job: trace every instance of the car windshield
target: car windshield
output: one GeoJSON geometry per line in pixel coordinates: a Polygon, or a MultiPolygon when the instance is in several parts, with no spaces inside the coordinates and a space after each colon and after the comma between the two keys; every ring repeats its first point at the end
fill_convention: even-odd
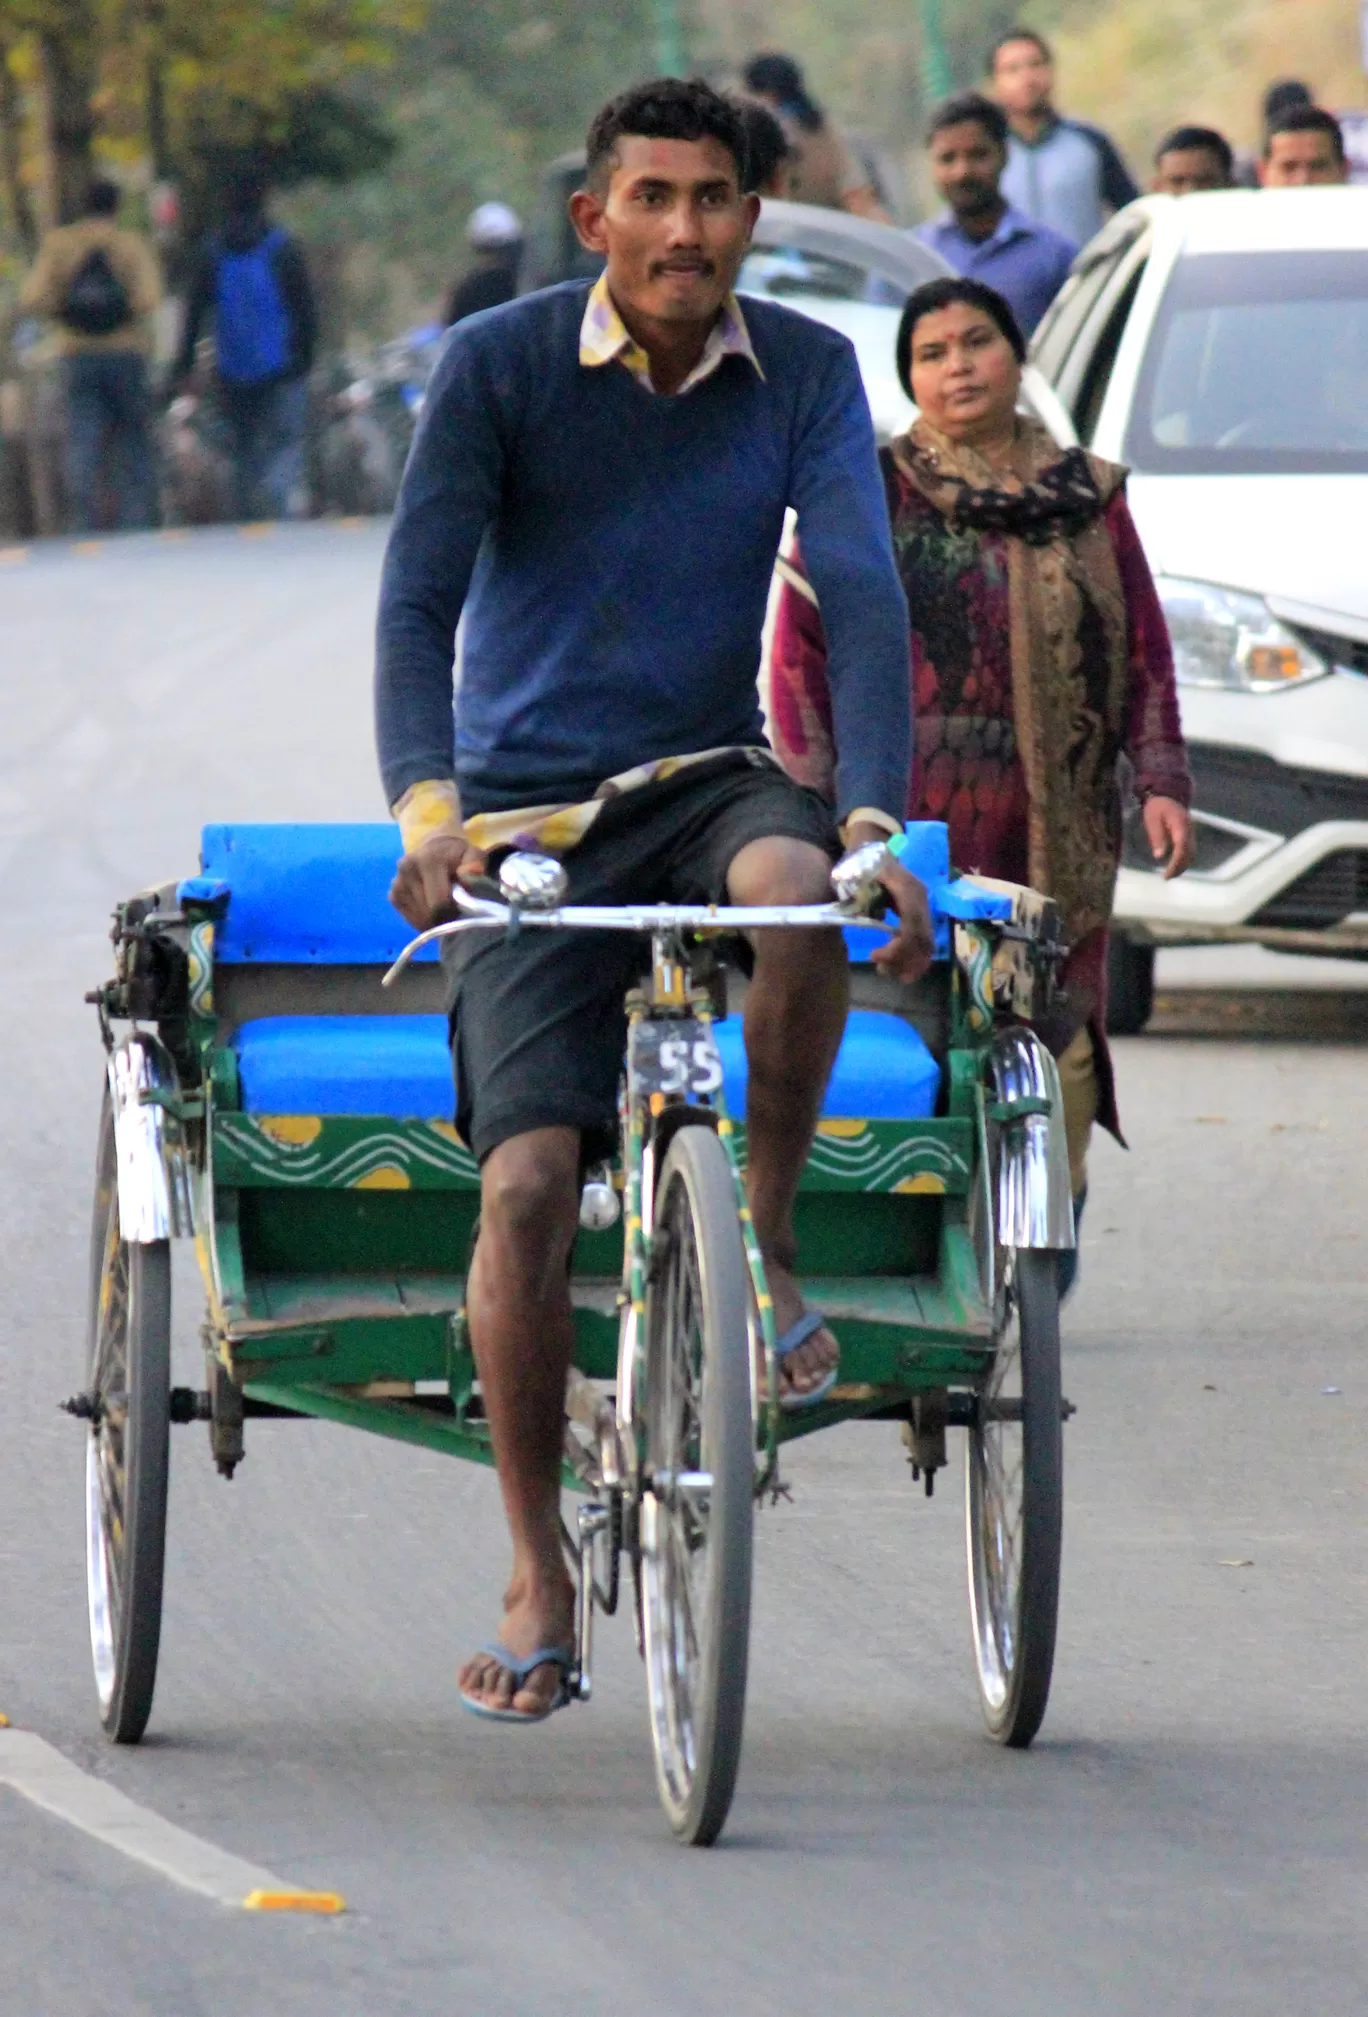
{"type": "Polygon", "coordinates": [[[1368,253],[1353,250],[1200,255],[1179,262],[1169,283],[1146,352],[1124,449],[1126,460],[1142,472],[1253,473],[1368,471],[1368,253]]]}

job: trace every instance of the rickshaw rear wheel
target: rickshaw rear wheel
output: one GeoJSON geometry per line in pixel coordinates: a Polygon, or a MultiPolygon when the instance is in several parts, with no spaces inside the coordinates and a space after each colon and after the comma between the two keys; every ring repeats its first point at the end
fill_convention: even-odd
{"type": "Polygon", "coordinates": [[[716,1840],[728,1815],[739,1767],[746,1696],[753,1547],[753,1450],[748,1277],[731,1172],[722,1145],[709,1127],[691,1124],[674,1135],[657,1185],[647,1306],[645,1383],[641,1403],[646,1435],[646,1472],[641,1507],[642,1624],[658,1789],[672,1832],[684,1843],[707,1846],[716,1840]]]}
{"type": "Polygon", "coordinates": [[[135,1743],[143,1736],[152,1708],[160,1641],[169,1463],[171,1279],[169,1240],[142,1245],[122,1240],[119,1218],[113,1112],[107,1095],[100,1126],[92,1241],[87,1386],[94,1410],[86,1461],[87,1586],[92,1652],[102,1725],[112,1742],[135,1743]]]}
{"type": "Polygon", "coordinates": [[[1024,1749],[1038,1733],[1048,1703],[1056,1636],[1062,1543],[1063,1449],[1057,1253],[1052,1250],[1001,1250],[998,1351],[968,1435],[966,1470],[966,1514],[971,1624],[981,1707],[990,1736],[1005,1745],[1024,1749]]]}

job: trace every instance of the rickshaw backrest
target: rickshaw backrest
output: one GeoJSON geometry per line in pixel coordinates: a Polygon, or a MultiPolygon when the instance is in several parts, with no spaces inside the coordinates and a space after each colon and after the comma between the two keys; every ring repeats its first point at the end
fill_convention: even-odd
{"type": "MultiPolygon", "coordinates": [[[[211,824],[203,829],[201,857],[203,874],[226,882],[231,893],[226,916],[215,934],[214,960],[231,963],[390,965],[413,934],[389,903],[388,892],[402,848],[398,827],[389,823],[211,824]]],[[[418,957],[436,959],[435,945],[418,957]]]]}

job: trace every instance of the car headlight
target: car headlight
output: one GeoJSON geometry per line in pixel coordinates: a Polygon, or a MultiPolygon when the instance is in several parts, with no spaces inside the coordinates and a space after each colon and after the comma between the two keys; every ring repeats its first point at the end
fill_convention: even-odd
{"type": "Polygon", "coordinates": [[[1274,617],[1261,597],[1196,581],[1159,576],[1156,585],[1172,640],[1177,681],[1187,685],[1267,694],[1330,673],[1330,662],[1274,617]]]}

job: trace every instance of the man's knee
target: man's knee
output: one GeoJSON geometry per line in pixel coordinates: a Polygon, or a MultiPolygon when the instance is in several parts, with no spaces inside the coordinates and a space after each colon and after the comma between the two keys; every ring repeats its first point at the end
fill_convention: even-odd
{"type": "Polygon", "coordinates": [[[785,837],[767,837],[749,843],[732,859],[727,878],[729,900],[738,905],[799,905],[828,903],[832,898],[830,875],[831,862],[825,852],[813,843],[785,837]]]}
{"type": "Polygon", "coordinates": [[[579,1139],[575,1130],[550,1127],[510,1138],[491,1151],[482,1167],[481,1219],[491,1232],[519,1247],[533,1266],[542,1261],[562,1263],[574,1239],[578,1216],[579,1139]]]}

